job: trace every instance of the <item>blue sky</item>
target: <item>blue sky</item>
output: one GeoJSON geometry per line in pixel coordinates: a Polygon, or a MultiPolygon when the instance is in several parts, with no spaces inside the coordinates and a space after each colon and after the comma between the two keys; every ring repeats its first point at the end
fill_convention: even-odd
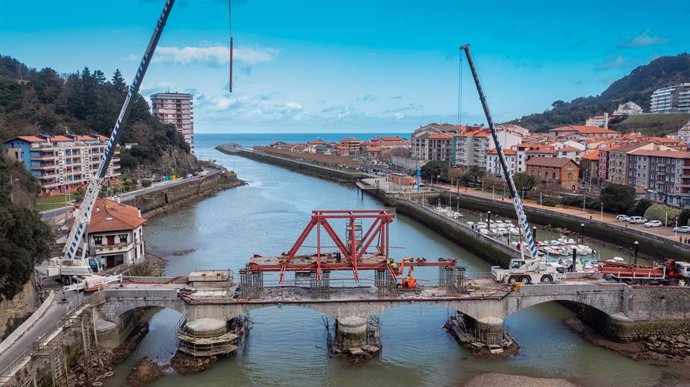
{"type": "MultiPolygon", "coordinates": [[[[612,81],[658,56],[680,54],[690,48],[690,2],[684,1],[490,1],[415,1],[233,0],[233,27],[236,59],[234,93],[227,94],[228,21],[226,0],[177,0],[142,88],[144,96],[161,90],[194,92],[196,132],[408,132],[428,122],[457,122],[458,103],[458,45],[470,42],[496,122],[546,110],[554,100],[600,94],[612,81]]],[[[129,81],[134,74],[164,0],[76,1],[30,1],[0,0],[0,53],[16,57],[31,67],[52,67],[62,73],[73,72],[87,66],[111,74],[118,67],[129,81]]],[[[462,122],[480,123],[484,121],[468,69],[463,62],[462,122]]]]}

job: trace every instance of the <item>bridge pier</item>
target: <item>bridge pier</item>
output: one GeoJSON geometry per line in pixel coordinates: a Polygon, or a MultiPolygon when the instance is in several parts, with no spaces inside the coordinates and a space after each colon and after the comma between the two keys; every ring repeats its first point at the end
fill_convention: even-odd
{"type": "Polygon", "coordinates": [[[455,337],[459,344],[479,354],[501,355],[514,353],[517,349],[517,345],[508,334],[504,326],[504,320],[498,317],[488,316],[476,319],[460,312],[450,318],[446,324],[446,329],[455,337]]]}
{"type": "Polygon", "coordinates": [[[120,315],[114,316],[103,316],[102,313],[98,313],[95,323],[95,332],[99,347],[112,350],[119,346],[121,344],[130,336],[138,322],[134,311],[129,311],[120,315]]]}
{"type": "Polygon", "coordinates": [[[376,317],[372,318],[367,318],[359,316],[346,316],[335,319],[335,338],[332,337],[330,331],[328,333],[328,344],[331,355],[355,359],[367,359],[379,353],[381,349],[379,320],[376,317]]]}
{"type": "Polygon", "coordinates": [[[229,320],[225,320],[207,317],[188,320],[184,317],[179,321],[176,333],[177,337],[178,351],[194,357],[224,356],[236,352],[244,338],[248,334],[249,326],[249,321],[245,316],[240,316],[229,320]]]}

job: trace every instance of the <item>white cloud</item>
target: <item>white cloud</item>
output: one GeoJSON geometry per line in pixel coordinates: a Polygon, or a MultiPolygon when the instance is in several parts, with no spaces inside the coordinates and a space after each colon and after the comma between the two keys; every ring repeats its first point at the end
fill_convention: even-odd
{"type": "MultiPolygon", "coordinates": [[[[158,47],[153,60],[155,62],[181,64],[201,64],[215,66],[229,64],[229,48],[225,46],[218,46],[197,47],[193,46],[181,47],[158,47]]],[[[248,68],[260,63],[265,63],[273,61],[279,52],[277,49],[255,45],[253,46],[247,46],[235,47],[233,51],[233,59],[235,63],[241,67],[248,68]]]]}
{"type": "Polygon", "coordinates": [[[299,110],[303,108],[303,107],[300,103],[292,101],[285,103],[285,105],[286,107],[291,110],[299,110]]]}
{"type": "Polygon", "coordinates": [[[625,63],[623,56],[617,55],[619,56],[613,57],[608,57],[599,65],[599,69],[609,69],[621,66],[625,63]]]}
{"type": "Polygon", "coordinates": [[[403,119],[405,116],[405,114],[399,112],[395,114],[395,118],[398,119],[403,119]]]}
{"type": "Polygon", "coordinates": [[[651,29],[647,29],[639,35],[630,40],[621,42],[618,47],[625,48],[633,48],[651,46],[657,46],[666,44],[669,40],[666,38],[650,36],[651,29]]]}

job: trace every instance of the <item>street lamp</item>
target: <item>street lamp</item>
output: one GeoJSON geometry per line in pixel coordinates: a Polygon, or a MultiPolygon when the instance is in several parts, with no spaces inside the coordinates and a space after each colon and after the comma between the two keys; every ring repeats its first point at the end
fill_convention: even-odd
{"type": "Polygon", "coordinates": [[[600,221],[603,221],[603,203],[601,203],[600,206],[600,221]]]}
{"type": "Polygon", "coordinates": [[[488,229],[490,232],[491,228],[491,211],[487,211],[487,219],[488,229]]]}
{"type": "Polygon", "coordinates": [[[634,264],[637,264],[637,259],[639,246],[639,242],[638,241],[634,241],[633,247],[634,249],[634,264]]]}
{"type": "Polygon", "coordinates": [[[583,242],[584,238],[584,227],[585,227],[584,223],[581,223],[580,226],[580,235],[581,235],[580,239],[581,243],[583,242]]]}

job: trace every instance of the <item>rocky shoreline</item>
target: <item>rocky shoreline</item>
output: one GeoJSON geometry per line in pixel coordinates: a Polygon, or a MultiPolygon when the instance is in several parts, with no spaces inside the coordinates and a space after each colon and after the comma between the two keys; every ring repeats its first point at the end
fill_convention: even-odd
{"type": "Polygon", "coordinates": [[[663,381],[664,385],[676,385],[680,382],[687,382],[690,378],[690,334],[680,334],[672,336],[661,335],[651,336],[646,341],[617,342],[611,340],[600,334],[576,317],[564,321],[565,325],[591,344],[608,349],[637,361],[641,361],[657,367],[664,368],[667,372],[663,381]]]}

